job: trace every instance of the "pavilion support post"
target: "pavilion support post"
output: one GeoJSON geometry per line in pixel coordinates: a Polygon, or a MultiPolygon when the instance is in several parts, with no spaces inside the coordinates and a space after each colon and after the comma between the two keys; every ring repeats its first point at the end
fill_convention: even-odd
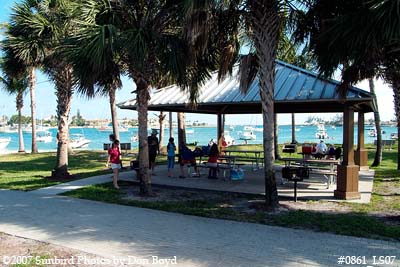
{"type": "Polygon", "coordinates": [[[296,126],[295,121],[295,113],[293,113],[291,114],[292,132],[292,139],[291,143],[293,144],[297,143],[296,138],[295,130],[296,126]]]}
{"type": "Polygon", "coordinates": [[[224,132],[225,116],[224,114],[217,114],[217,139],[218,141],[224,132]]]}
{"type": "Polygon", "coordinates": [[[337,171],[337,188],[334,192],[335,198],[340,199],[360,199],[360,194],[358,189],[359,179],[359,166],[354,164],[354,110],[350,107],[347,104],[344,109],[343,136],[343,160],[342,164],[338,166],[337,171]]]}
{"type": "Polygon", "coordinates": [[[368,164],[368,153],[366,149],[365,148],[364,129],[365,121],[364,117],[364,113],[360,112],[358,112],[358,124],[357,149],[355,152],[355,163],[360,166],[360,170],[367,170],[369,169],[368,164]]]}

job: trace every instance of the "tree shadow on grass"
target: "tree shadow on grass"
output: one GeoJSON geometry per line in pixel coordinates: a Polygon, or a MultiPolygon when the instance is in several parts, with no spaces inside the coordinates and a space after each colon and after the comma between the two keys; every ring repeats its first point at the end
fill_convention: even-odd
{"type": "Polygon", "coordinates": [[[102,153],[94,151],[79,151],[69,156],[69,170],[73,176],[73,179],[53,181],[49,179],[50,175],[56,164],[56,153],[25,154],[14,154],[0,157],[0,168],[3,172],[0,175],[0,188],[22,190],[27,191],[49,186],[65,182],[108,173],[103,168],[104,158],[101,158],[102,153]]]}

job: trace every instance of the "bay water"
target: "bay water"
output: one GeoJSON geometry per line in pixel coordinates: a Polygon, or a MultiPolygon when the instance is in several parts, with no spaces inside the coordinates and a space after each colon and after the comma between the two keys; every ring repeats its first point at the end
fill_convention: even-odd
{"type": "MultiPolygon", "coordinates": [[[[70,128],[70,134],[82,134],[91,141],[89,145],[86,149],[93,150],[103,150],[103,143],[109,143],[108,136],[111,132],[100,131],[95,128],[70,128]]],[[[197,127],[189,128],[194,132],[187,134],[187,143],[192,143],[197,142],[198,145],[207,145],[210,139],[217,140],[217,128],[215,127],[197,127]]],[[[295,133],[297,141],[301,143],[307,142],[314,143],[320,142],[315,136],[318,127],[311,125],[297,125],[295,133]]],[[[343,128],[340,126],[334,127],[326,126],[326,130],[328,134],[329,138],[325,139],[325,143],[342,144],[343,136],[343,128]]],[[[278,142],[281,144],[286,143],[290,143],[292,138],[291,125],[279,125],[278,142]]],[[[239,139],[241,132],[244,132],[244,125],[237,125],[233,126],[226,126],[225,129],[229,134],[235,140],[234,144],[244,144],[245,141],[239,139]]],[[[138,128],[129,128],[129,131],[120,133],[121,143],[131,143],[133,148],[138,148],[138,141],[131,141],[131,137],[138,134],[138,128]]],[[[55,137],[58,130],[54,128],[49,129],[53,136],[53,141],[48,143],[38,142],[38,148],[41,151],[55,151],[57,147],[55,137]]],[[[18,133],[0,133],[0,137],[10,137],[11,141],[7,148],[8,151],[18,151],[18,133]]],[[[256,136],[256,140],[249,140],[248,144],[262,144],[262,126],[257,126],[253,125],[254,130],[253,132],[256,136]]],[[[382,129],[384,132],[383,139],[390,139],[391,133],[397,132],[397,127],[383,126],[382,129]]],[[[31,144],[31,134],[24,132],[25,149],[29,152],[31,144]]],[[[376,138],[367,135],[371,127],[365,126],[365,143],[373,143],[376,138]]],[[[169,136],[169,130],[167,127],[165,134],[164,144],[167,144],[169,136]]],[[[357,128],[355,128],[354,142],[357,143],[357,128]]],[[[177,145],[177,134],[174,132],[175,141],[177,145]]]]}

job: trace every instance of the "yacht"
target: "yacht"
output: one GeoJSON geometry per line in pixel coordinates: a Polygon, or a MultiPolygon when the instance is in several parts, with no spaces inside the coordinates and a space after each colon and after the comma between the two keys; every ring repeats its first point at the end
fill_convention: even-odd
{"type": "Polygon", "coordinates": [[[324,125],[324,124],[321,123],[317,125],[317,132],[315,134],[315,138],[320,139],[328,139],[329,137],[324,125]]]}
{"type": "Polygon", "coordinates": [[[12,138],[0,138],[0,151],[4,150],[8,145],[10,143],[11,139],[12,138]]]}
{"type": "Polygon", "coordinates": [[[52,138],[52,133],[48,131],[39,131],[37,135],[36,140],[38,142],[42,142],[47,143],[52,142],[53,136],[52,138]]]}
{"type": "Polygon", "coordinates": [[[88,146],[91,141],[85,138],[86,137],[82,134],[71,134],[71,136],[69,146],[73,149],[80,148],[84,148],[88,147],[88,146]]]}

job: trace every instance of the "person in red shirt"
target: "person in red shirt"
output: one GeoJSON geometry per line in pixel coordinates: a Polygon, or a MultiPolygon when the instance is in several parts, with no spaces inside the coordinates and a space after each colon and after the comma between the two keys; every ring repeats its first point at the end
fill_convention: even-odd
{"type": "Polygon", "coordinates": [[[119,147],[120,143],[118,140],[114,140],[111,147],[109,148],[108,153],[108,158],[106,166],[108,167],[109,164],[111,164],[111,168],[113,171],[113,184],[116,189],[119,189],[118,182],[119,171],[121,168],[121,153],[119,147]]]}
{"type": "Polygon", "coordinates": [[[217,179],[217,169],[218,165],[217,162],[219,155],[218,146],[214,142],[210,149],[209,154],[208,162],[207,165],[209,168],[209,173],[208,178],[211,179],[217,179]]]}

